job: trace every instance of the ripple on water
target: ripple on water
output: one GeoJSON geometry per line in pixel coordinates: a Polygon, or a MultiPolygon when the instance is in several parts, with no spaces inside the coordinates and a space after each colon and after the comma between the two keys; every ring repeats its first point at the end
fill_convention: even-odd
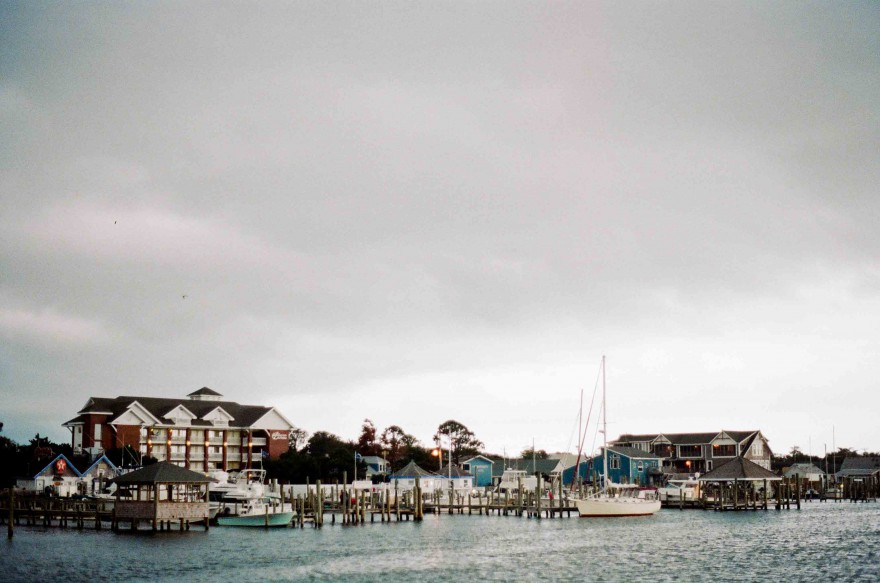
{"type": "Polygon", "coordinates": [[[116,535],[104,532],[19,527],[0,553],[0,581],[68,580],[167,581],[370,581],[426,583],[459,579],[470,581],[585,581],[763,581],[769,579],[879,581],[878,544],[880,537],[880,504],[818,503],[805,504],[803,510],[729,513],[665,510],[650,518],[593,520],[573,518],[546,520],[492,516],[429,516],[421,523],[370,524],[356,527],[328,526],[322,529],[213,529],[203,532],[116,535]]]}

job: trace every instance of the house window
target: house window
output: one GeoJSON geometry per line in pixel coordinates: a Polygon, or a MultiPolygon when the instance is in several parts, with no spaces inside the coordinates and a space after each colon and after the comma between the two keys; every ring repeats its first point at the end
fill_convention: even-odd
{"type": "Polygon", "coordinates": [[[736,454],[736,448],[735,444],[714,444],[712,448],[713,457],[734,457],[736,454]]]}
{"type": "Polygon", "coordinates": [[[694,458],[702,456],[702,449],[700,445],[683,445],[679,447],[679,457],[684,458],[694,458]]]}
{"type": "Polygon", "coordinates": [[[641,473],[644,471],[644,464],[641,462],[639,462],[637,466],[637,470],[640,474],[641,473]]]}
{"type": "Polygon", "coordinates": [[[610,469],[620,469],[620,460],[618,456],[617,455],[613,455],[610,459],[610,463],[609,465],[610,469]]]}

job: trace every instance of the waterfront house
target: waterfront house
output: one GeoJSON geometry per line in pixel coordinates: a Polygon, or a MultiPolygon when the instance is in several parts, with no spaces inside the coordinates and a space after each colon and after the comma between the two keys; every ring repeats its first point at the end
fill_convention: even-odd
{"type": "Polygon", "coordinates": [[[365,479],[370,479],[375,475],[385,475],[389,473],[390,465],[387,460],[380,456],[364,456],[360,459],[366,466],[366,470],[365,479]]]}
{"type": "Polygon", "coordinates": [[[289,433],[293,426],[282,414],[272,407],[244,405],[224,400],[221,394],[205,387],[187,395],[187,399],[126,396],[111,398],[91,397],[78,412],[78,416],[62,424],[71,431],[71,444],[75,452],[84,451],[97,458],[106,450],[130,446],[142,456],[174,463],[182,467],[205,472],[217,469],[226,471],[258,466],[264,458],[275,459],[289,448],[289,433]]]}
{"type": "Polygon", "coordinates": [[[17,480],[16,487],[24,489],[44,493],[50,493],[58,496],[67,497],[80,493],[79,488],[81,474],[64,454],[59,454],[31,478],[17,480]]]}
{"type": "Polygon", "coordinates": [[[737,457],[743,457],[769,471],[772,453],[767,440],[759,430],[743,431],[722,430],[718,432],[704,433],[684,433],[644,434],[640,435],[624,434],[609,445],[629,447],[651,452],[663,459],[662,471],[667,474],[686,474],[693,475],[707,472],[737,457]]]}
{"type": "MultiPolygon", "coordinates": [[[[661,458],[654,453],[637,448],[618,446],[608,446],[608,475],[611,482],[626,484],[655,485],[659,482],[661,462],[661,458]]],[[[604,465],[605,461],[604,451],[601,451],[591,459],[585,460],[578,465],[577,474],[580,481],[594,482],[594,477],[598,478],[597,483],[601,483],[601,477],[605,475],[604,465]]],[[[564,483],[570,483],[574,475],[574,466],[565,474],[564,483]]]]}
{"type": "Polygon", "coordinates": [[[100,455],[86,470],[82,472],[80,479],[84,486],[84,494],[94,495],[100,493],[108,482],[119,475],[119,469],[104,455],[100,455]]]}
{"type": "Polygon", "coordinates": [[[803,488],[812,488],[816,489],[824,487],[826,483],[826,476],[824,471],[811,463],[796,463],[788,467],[783,469],[782,477],[790,479],[798,478],[803,488]]]}
{"type": "Polygon", "coordinates": [[[443,483],[444,490],[448,490],[451,481],[453,489],[457,491],[468,491],[472,489],[474,485],[474,477],[455,464],[448,464],[438,471],[438,475],[443,483]]]}
{"type": "Polygon", "coordinates": [[[486,487],[492,485],[492,476],[494,461],[489,458],[482,455],[478,455],[467,459],[462,462],[462,468],[473,476],[473,485],[477,487],[486,487]]]}
{"type": "Polygon", "coordinates": [[[838,482],[847,478],[860,479],[873,478],[880,479],[880,457],[874,456],[863,456],[857,457],[849,456],[844,459],[839,470],[836,474],[838,482]]]}

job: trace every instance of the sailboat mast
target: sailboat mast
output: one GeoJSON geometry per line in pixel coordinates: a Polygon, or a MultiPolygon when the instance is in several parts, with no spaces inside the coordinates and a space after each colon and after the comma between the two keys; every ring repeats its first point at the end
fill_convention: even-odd
{"type": "Polygon", "coordinates": [[[602,381],[603,393],[602,397],[603,409],[603,467],[605,476],[603,482],[603,492],[607,492],[607,487],[609,476],[609,472],[607,450],[607,413],[606,392],[605,369],[605,355],[602,356],[602,381]]]}

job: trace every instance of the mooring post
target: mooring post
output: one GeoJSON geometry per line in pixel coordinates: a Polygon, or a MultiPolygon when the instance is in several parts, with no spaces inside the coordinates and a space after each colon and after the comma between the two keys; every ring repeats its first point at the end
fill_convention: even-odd
{"type": "Polygon", "coordinates": [[[8,539],[12,539],[14,534],[14,529],[13,525],[14,521],[14,486],[9,488],[8,497],[8,502],[9,506],[8,511],[8,523],[7,525],[8,539]]]}

